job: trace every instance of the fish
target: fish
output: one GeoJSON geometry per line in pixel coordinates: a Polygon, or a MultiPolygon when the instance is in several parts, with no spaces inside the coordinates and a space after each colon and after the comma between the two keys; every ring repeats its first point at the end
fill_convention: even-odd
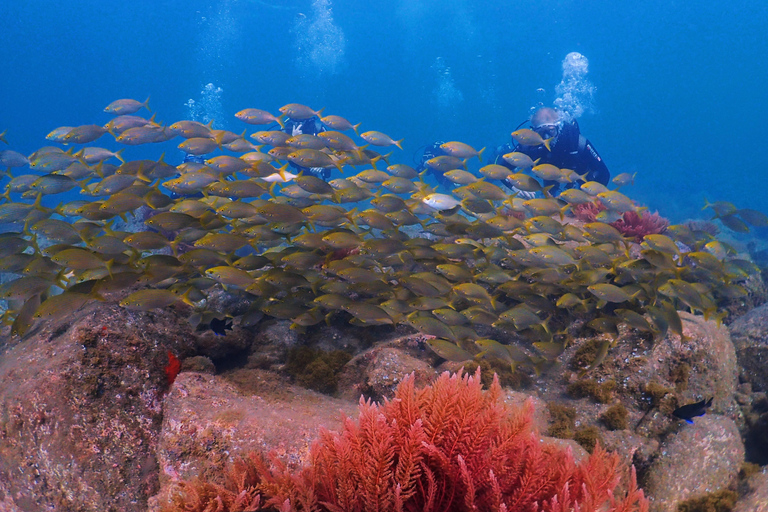
{"type": "Polygon", "coordinates": [[[611,182],[620,187],[624,186],[628,184],[630,185],[634,185],[634,181],[637,174],[637,172],[632,174],[626,173],[622,173],[614,177],[611,182]]]}
{"type": "Polygon", "coordinates": [[[319,117],[324,109],[321,108],[318,112],[307,106],[296,103],[290,103],[279,108],[279,111],[285,116],[291,119],[300,120],[309,119],[313,117],[319,117]]]}
{"type": "Polygon", "coordinates": [[[610,191],[598,193],[596,196],[605,207],[609,210],[621,213],[632,211],[636,211],[637,209],[633,201],[623,194],[614,190],[615,191],[610,191]]]}
{"type": "Polygon", "coordinates": [[[749,226],[740,218],[735,215],[737,214],[730,214],[723,216],[717,217],[724,226],[733,231],[739,233],[745,233],[749,232],[749,226]]]}
{"type": "Polygon", "coordinates": [[[431,338],[426,340],[427,346],[440,357],[449,361],[461,362],[471,360],[475,357],[473,355],[456,344],[444,339],[436,338],[431,338]]]}
{"type": "Polygon", "coordinates": [[[594,181],[590,181],[582,184],[579,188],[591,196],[596,196],[601,193],[609,192],[609,189],[600,183],[594,181]]]}
{"type": "Polygon", "coordinates": [[[375,131],[369,131],[361,134],[360,137],[364,139],[367,142],[375,146],[380,146],[384,147],[394,145],[402,150],[401,142],[402,144],[403,139],[401,139],[396,141],[387,135],[381,132],[375,131]]]}
{"type": "Polygon", "coordinates": [[[188,138],[184,143],[179,144],[178,148],[188,154],[195,155],[204,155],[213,152],[215,149],[220,148],[220,144],[216,141],[212,139],[199,137],[188,138]]]}
{"type": "Polygon", "coordinates": [[[276,117],[272,114],[264,110],[252,108],[248,108],[240,111],[235,114],[236,118],[246,123],[253,125],[263,125],[275,122],[279,124],[282,129],[286,127],[282,121],[284,114],[276,117]]]}
{"type": "Polygon", "coordinates": [[[532,168],[535,163],[527,154],[519,152],[513,152],[502,155],[502,159],[511,165],[520,169],[525,169],[532,168]]]}
{"type": "Polygon", "coordinates": [[[133,114],[143,108],[145,108],[149,111],[148,103],[150,98],[149,95],[143,103],[132,99],[120,99],[112,102],[104,108],[104,112],[116,115],[122,115],[133,114]]]}
{"type": "Polygon", "coordinates": [[[462,159],[466,158],[477,157],[482,163],[482,154],[486,148],[485,147],[479,150],[476,150],[469,145],[462,142],[454,141],[442,143],[439,147],[448,155],[462,159]]]}
{"type": "Polygon", "coordinates": [[[346,131],[352,129],[358,135],[358,129],[361,123],[356,124],[354,125],[346,119],[340,116],[336,115],[328,115],[319,119],[325,125],[333,130],[346,131]]]}
{"type": "Polygon", "coordinates": [[[768,216],[762,212],[752,209],[738,209],[735,213],[743,220],[750,225],[756,227],[768,227],[768,216]]]}
{"type": "Polygon", "coordinates": [[[83,125],[72,128],[63,138],[62,142],[66,144],[76,143],[81,144],[89,143],[99,138],[107,132],[107,129],[99,125],[95,125],[83,125]]]}
{"type": "Polygon", "coordinates": [[[210,329],[218,336],[222,336],[226,335],[226,330],[232,330],[232,318],[227,318],[221,319],[214,317],[209,324],[210,329]]]}
{"type": "Polygon", "coordinates": [[[698,402],[686,404],[676,409],[672,412],[672,415],[687,422],[689,424],[693,424],[693,418],[702,416],[706,413],[707,409],[711,407],[714,397],[702,400],[698,402]]]}
{"type": "Polygon", "coordinates": [[[511,133],[512,138],[519,143],[526,146],[539,146],[543,144],[548,151],[552,151],[550,145],[552,138],[544,140],[538,133],[530,129],[524,128],[515,131],[511,133]]]}
{"type": "Polygon", "coordinates": [[[422,198],[422,202],[431,208],[439,211],[450,210],[461,204],[461,201],[450,195],[438,193],[433,193],[427,195],[422,198]]]}
{"type": "Polygon", "coordinates": [[[140,311],[148,311],[154,309],[165,308],[183,299],[180,296],[172,291],[163,289],[145,289],[131,293],[120,301],[119,305],[128,309],[140,311]]]}
{"type": "Polygon", "coordinates": [[[588,286],[587,289],[596,297],[604,301],[614,303],[620,303],[632,300],[638,293],[631,295],[620,287],[607,283],[598,283],[588,286]]]}

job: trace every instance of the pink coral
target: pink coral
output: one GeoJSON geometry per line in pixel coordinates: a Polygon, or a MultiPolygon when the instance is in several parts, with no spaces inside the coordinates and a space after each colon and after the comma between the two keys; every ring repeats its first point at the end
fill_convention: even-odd
{"type": "Polygon", "coordinates": [[[430,386],[416,391],[413,377],[406,378],[398,387],[392,400],[379,404],[361,401],[359,420],[346,419],[342,432],[324,432],[313,447],[311,464],[298,472],[292,472],[275,460],[272,467],[259,455],[252,455],[234,467],[226,487],[206,483],[184,484],[175,504],[176,510],[199,511],[211,510],[230,511],[257,510],[354,512],[359,511],[524,511],[563,512],[573,510],[627,512],[648,510],[648,504],[636,482],[634,469],[623,483],[624,493],[618,498],[613,495],[622,479],[618,457],[597,447],[588,459],[577,464],[570,451],[544,443],[532,427],[532,407],[529,402],[522,408],[511,410],[501,401],[501,389],[496,378],[488,391],[483,391],[479,371],[474,376],[444,373],[430,386]]]}

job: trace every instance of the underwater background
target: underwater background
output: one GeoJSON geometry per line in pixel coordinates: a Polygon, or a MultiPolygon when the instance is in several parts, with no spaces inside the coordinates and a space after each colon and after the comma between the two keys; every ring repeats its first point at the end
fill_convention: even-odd
{"type": "MultiPolygon", "coordinates": [[[[252,106],[274,112],[285,103],[298,102],[342,116],[406,141],[390,162],[413,164],[423,146],[438,140],[459,140],[487,151],[510,140],[509,134],[538,104],[551,105],[557,99],[578,112],[582,133],[594,143],[613,175],[638,172],[631,196],[675,222],[691,217],[711,217],[711,212],[701,212],[705,199],[731,201],[739,207],[765,210],[765,148],[763,132],[768,111],[764,90],[768,77],[768,4],[747,0],[725,10],[721,2],[645,1],[631,4],[605,1],[474,2],[467,0],[398,0],[362,3],[355,0],[260,0],[117,2],[73,0],[66,2],[4,2],[3,9],[0,131],[7,128],[10,147],[27,155],[46,143],[44,136],[58,126],[108,122],[110,116],[101,110],[116,98],[150,99],[150,107],[165,124],[181,119],[215,120],[214,126],[240,132],[247,126],[233,118],[236,111],[252,106]],[[573,63],[564,59],[572,51],[586,58],[573,63]]],[[[126,158],[159,157],[160,148],[144,146],[126,148],[126,158]]],[[[180,163],[183,155],[174,145],[162,144],[168,163],[180,163]]],[[[116,151],[121,146],[107,137],[98,143],[116,151]]]]}

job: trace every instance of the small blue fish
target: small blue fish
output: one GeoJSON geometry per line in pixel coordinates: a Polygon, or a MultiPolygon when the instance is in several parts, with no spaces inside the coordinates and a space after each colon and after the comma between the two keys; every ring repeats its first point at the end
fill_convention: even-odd
{"type": "Polygon", "coordinates": [[[707,400],[705,399],[698,402],[684,405],[676,409],[672,413],[674,417],[685,420],[688,424],[693,424],[693,417],[703,416],[708,408],[712,405],[713,397],[707,400]]]}

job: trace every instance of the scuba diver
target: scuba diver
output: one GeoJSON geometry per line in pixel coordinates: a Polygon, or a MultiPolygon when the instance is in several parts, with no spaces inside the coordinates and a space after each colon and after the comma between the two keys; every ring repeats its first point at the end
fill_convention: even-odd
{"type": "MultiPolygon", "coordinates": [[[[527,146],[513,141],[497,148],[495,158],[492,163],[502,165],[514,170],[519,170],[504,159],[503,155],[513,152],[523,153],[539,164],[547,163],[560,168],[570,169],[581,175],[586,174],[586,181],[595,181],[607,186],[611,174],[591,142],[582,135],[575,119],[567,117],[553,108],[541,107],[533,115],[530,120],[531,129],[537,133],[545,140],[550,139],[550,151],[543,144],[536,146],[527,146]]],[[[564,184],[554,181],[544,181],[544,186],[552,186],[549,192],[554,196],[566,189],[578,187],[584,182],[580,180],[564,184]]],[[[504,182],[509,188],[514,188],[510,183],[504,182]]]]}
{"type": "MultiPolygon", "coordinates": [[[[283,132],[291,136],[303,134],[317,135],[319,133],[328,130],[316,115],[310,118],[301,120],[289,118],[285,118],[283,132]]],[[[296,170],[296,175],[302,172],[309,174],[327,181],[331,174],[331,168],[315,167],[303,167],[293,163],[289,164],[296,170]]]]}

